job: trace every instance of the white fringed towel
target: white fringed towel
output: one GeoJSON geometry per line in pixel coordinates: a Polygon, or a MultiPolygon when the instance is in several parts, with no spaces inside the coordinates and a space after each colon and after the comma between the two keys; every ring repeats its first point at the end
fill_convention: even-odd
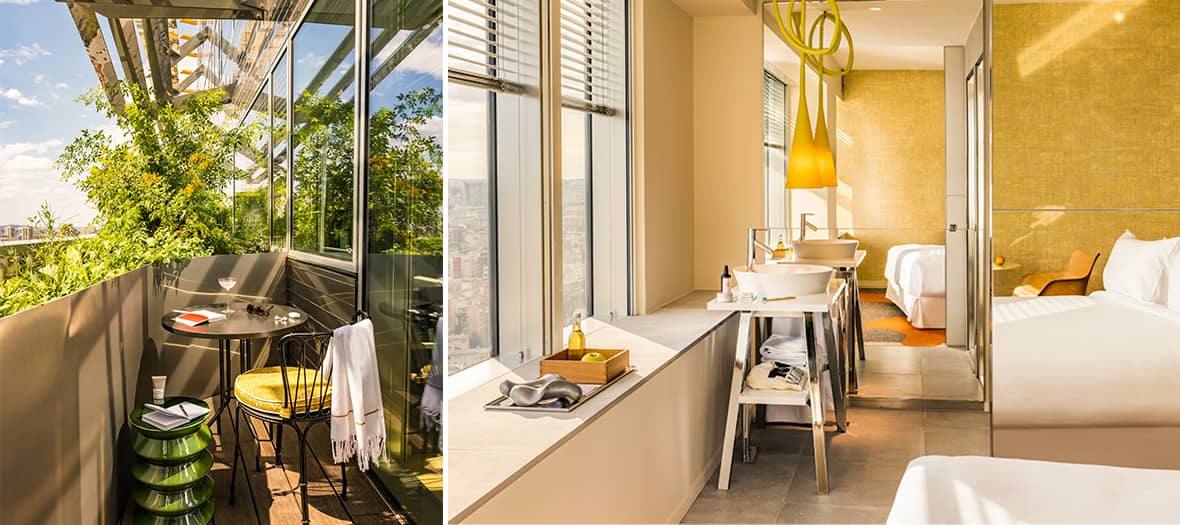
{"type": "Polygon", "coordinates": [[[335,329],[322,368],[322,373],[331,378],[332,386],[330,431],[334,463],[343,463],[356,456],[360,471],[367,471],[370,464],[384,458],[386,434],[376,356],[372,321],[366,319],[352,325],[348,325],[335,329]]]}

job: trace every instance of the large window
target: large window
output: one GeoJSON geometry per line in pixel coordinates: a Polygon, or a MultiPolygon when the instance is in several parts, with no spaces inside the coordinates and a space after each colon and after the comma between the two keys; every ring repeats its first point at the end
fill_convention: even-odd
{"type": "Polygon", "coordinates": [[[293,149],[292,222],[293,249],[345,260],[352,260],[354,182],[353,171],[355,37],[353,32],[354,6],[352,2],[320,2],[314,3],[306,21],[297,31],[292,47],[294,99],[292,138],[293,149]]]}
{"type": "Polygon", "coordinates": [[[243,251],[252,252],[267,251],[269,242],[268,204],[269,194],[269,183],[268,156],[270,139],[267,127],[269,120],[269,107],[268,88],[264,87],[243,122],[254,134],[255,142],[237,151],[235,161],[240,170],[240,175],[234,182],[234,234],[243,251]]]}
{"type": "Polygon", "coordinates": [[[518,2],[455,0],[448,7],[447,195],[449,373],[455,373],[493,357],[511,367],[564,345],[554,325],[568,323],[575,313],[600,316],[628,314],[628,200],[625,62],[625,0],[537,0],[518,2]],[[541,97],[542,74],[560,86],[560,100],[541,97]],[[541,134],[542,122],[560,122],[550,137],[561,137],[551,142],[541,134]],[[543,160],[549,149],[557,150],[561,162],[547,169],[543,160]],[[547,279],[544,269],[560,260],[560,279],[547,279]],[[545,55],[560,55],[560,68],[542,68],[545,55]],[[546,198],[548,187],[560,192],[560,200],[546,198]],[[543,242],[547,231],[553,231],[552,243],[543,242]]]}
{"type": "Polygon", "coordinates": [[[387,450],[392,462],[379,465],[374,471],[419,524],[442,522],[442,440],[441,411],[445,348],[435,338],[443,308],[442,119],[443,74],[441,0],[372,1],[368,59],[367,230],[368,252],[365,264],[367,305],[376,331],[377,357],[387,424],[387,450]]]}
{"type": "MultiPolygon", "coordinates": [[[[787,169],[788,125],[787,117],[788,107],[788,89],[785,83],[768,71],[764,72],[763,113],[764,186],[766,190],[766,226],[772,228],[785,228],[789,227],[788,212],[788,191],[785,187],[787,169]]],[[[784,235],[784,231],[776,231],[770,242],[776,241],[778,235],[784,235]]]]}
{"type": "Polygon", "coordinates": [[[495,183],[491,152],[493,94],[485,90],[449,82],[446,112],[448,129],[447,180],[448,207],[446,240],[449,254],[447,262],[448,288],[447,325],[448,329],[447,354],[451,371],[461,370],[493,356],[495,351],[494,309],[495,239],[493,216],[495,183]]]}
{"type": "Polygon", "coordinates": [[[289,56],[284,54],[273,71],[271,85],[272,93],[270,131],[272,148],[271,159],[272,182],[271,240],[272,248],[282,249],[287,247],[288,217],[287,211],[288,203],[287,199],[289,164],[289,141],[288,137],[289,119],[289,56]]]}
{"type": "Polygon", "coordinates": [[[592,268],[591,204],[592,200],[591,187],[592,176],[590,157],[592,153],[590,115],[580,111],[566,108],[562,110],[562,212],[563,318],[567,323],[578,313],[588,317],[592,312],[591,296],[593,275],[592,268]]]}

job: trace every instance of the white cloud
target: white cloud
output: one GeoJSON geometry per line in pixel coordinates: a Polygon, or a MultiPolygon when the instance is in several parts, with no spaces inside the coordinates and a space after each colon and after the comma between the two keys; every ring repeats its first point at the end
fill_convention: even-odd
{"type": "Polygon", "coordinates": [[[112,142],[117,145],[125,142],[129,139],[123,129],[116,124],[104,124],[90,129],[104,132],[107,136],[111,138],[112,142]]]}
{"type": "Polygon", "coordinates": [[[34,75],[34,81],[39,84],[43,83],[45,79],[45,75],[40,73],[34,75]]]}
{"type": "MultiPolygon", "coordinates": [[[[443,66],[443,51],[441,33],[436,32],[418,44],[416,48],[397,65],[397,71],[416,72],[442,78],[443,66]]],[[[410,31],[402,31],[392,39],[376,57],[376,63],[384,63],[407,40],[411,33],[410,31]]]]}
{"type": "MultiPolygon", "coordinates": [[[[43,48],[37,43],[33,43],[31,46],[27,45],[22,45],[15,48],[5,49],[0,49],[0,64],[2,64],[8,59],[12,60],[18,65],[22,65],[27,61],[52,54],[43,48]]],[[[9,0],[0,0],[0,4],[4,3],[9,0]]]]}
{"type": "Polygon", "coordinates": [[[63,180],[54,165],[54,159],[63,144],[62,140],[50,140],[45,142],[0,144],[0,224],[15,223],[25,223],[27,218],[35,213],[42,203],[48,203],[52,211],[64,220],[79,225],[86,224],[93,219],[95,212],[87,205],[84,193],[63,180]]]}
{"type": "Polygon", "coordinates": [[[438,138],[441,142],[445,125],[443,118],[438,116],[436,116],[427,120],[423,127],[420,129],[424,136],[432,136],[438,138]]]}
{"type": "Polygon", "coordinates": [[[22,143],[0,144],[0,173],[6,173],[14,171],[25,171],[31,169],[45,169],[52,166],[52,162],[45,156],[50,150],[55,150],[64,144],[61,140],[56,139],[37,143],[22,143]],[[42,159],[48,161],[47,164],[35,159],[42,159]]]}
{"type": "Polygon", "coordinates": [[[0,0],[0,4],[23,5],[30,5],[38,2],[41,0],[0,0]]]}
{"type": "Polygon", "coordinates": [[[65,82],[59,82],[55,84],[55,88],[60,89],[67,89],[69,88],[69,84],[65,82]]]}
{"type": "Polygon", "coordinates": [[[34,97],[25,96],[18,89],[10,88],[6,90],[0,89],[0,98],[8,100],[22,106],[37,106],[42,105],[40,101],[34,97]]]}

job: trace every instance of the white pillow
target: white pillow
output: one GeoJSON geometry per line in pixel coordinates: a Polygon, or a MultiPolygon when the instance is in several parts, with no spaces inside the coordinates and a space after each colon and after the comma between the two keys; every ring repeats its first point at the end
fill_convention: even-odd
{"type": "Polygon", "coordinates": [[[1167,274],[1168,265],[1174,253],[1180,245],[1180,238],[1167,239],[1156,241],[1144,241],[1138,239],[1128,230],[1116,241],[1104,270],[1103,283],[1106,290],[1119,293],[1139,300],[1161,304],[1165,304],[1169,301],[1167,274]]]}
{"type": "Polygon", "coordinates": [[[1171,310],[1180,312],[1180,249],[1176,249],[1171,257],[1166,271],[1167,275],[1167,307],[1171,310]]]}

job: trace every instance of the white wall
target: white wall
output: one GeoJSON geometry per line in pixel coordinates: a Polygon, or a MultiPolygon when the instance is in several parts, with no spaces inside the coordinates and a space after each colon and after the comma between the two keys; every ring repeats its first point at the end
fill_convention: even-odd
{"type": "Polygon", "coordinates": [[[636,314],[650,312],[693,289],[694,216],[693,155],[693,19],[670,0],[643,0],[635,2],[634,111],[635,247],[636,314]]]}
{"type": "Polygon", "coordinates": [[[963,347],[967,345],[968,318],[967,313],[968,301],[967,210],[967,131],[966,106],[967,102],[965,50],[964,46],[946,46],[944,50],[944,72],[946,129],[946,223],[947,227],[945,268],[946,282],[946,341],[948,346],[963,347]],[[953,225],[956,231],[950,231],[953,225]]]}
{"type": "Polygon", "coordinates": [[[746,256],[746,233],[749,228],[762,226],[765,221],[764,202],[762,128],[762,110],[763,32],[760,14],[752,13],[744,16],[702,17],[693,19],[693,65],[694,149],[693,166],[694,194],[694,286],[699,289],[716,289],[723,265],[742,265],[746,256]]]}

